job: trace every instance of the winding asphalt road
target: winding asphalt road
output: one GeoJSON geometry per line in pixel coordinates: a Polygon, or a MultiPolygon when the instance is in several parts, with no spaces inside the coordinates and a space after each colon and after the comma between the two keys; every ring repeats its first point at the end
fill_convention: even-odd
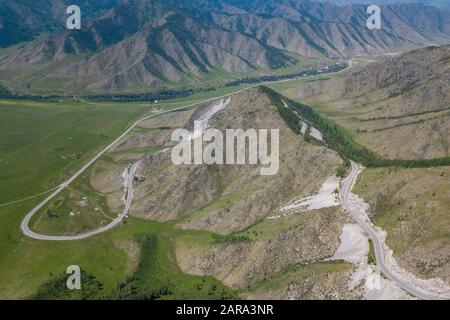
{"type": "Polygon", "coordinates": [[[129,211],[131,204],[133,196],[133,186],[134,176],[139,163],[138,162],[131,165],[128,169],[128,174],[126,183],[127,187],[127,193],[125,202],[125,206],[121,213],[114,220],[108,224],[95,230],[80,234],[72,236],[52,236],[40,234],[33,231],[29,229],[28,225],[31,218],[41,207],[58,193],[55,192],[60,192],[64,187],[62,186],[51,195],[39,205],[32,210],[25,218],[22,222],[21,228],[23,233],[28,236],[35,239],[42,240],[62,241],[75,240],[79,240],[87,238],[92,236],[109,230],[120,223],[129,211]]]}
{"type": "Polygon", "coordinates": [[[340,201],[343,206],[350,214],[353,218],[364,230],[372,241],[374,248],[377,266],[382,274],[401,288],[410,294],[420,299],[429,300],[439,300],[443,297],[427,294],[423,290],[403,281],[390,271],[388,266],[386,266],[383,250],[383,240],[379,238],[378,234],[374,229],[372,225],[359,214],[357,209],[352,206],[348,198],[350,193],[353,181],[356,179],[359,171],[359,165],[352,161],[351,162],[351,170],[348,176],[343,180],[343,184],[339,196],[340,201]]]}

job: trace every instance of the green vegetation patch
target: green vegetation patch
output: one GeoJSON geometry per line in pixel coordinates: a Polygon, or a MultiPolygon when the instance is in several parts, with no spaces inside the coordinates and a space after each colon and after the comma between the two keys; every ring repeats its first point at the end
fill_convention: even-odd
{"type": "Polygon", "coordinates": [[[239,297],[232,291],[211,277],[202,277],[183,274],[176,264],[172,245],[166,234],[154,233],[156,234],[138,234],[134,237],[141,247],[141,252],[137,269],[123,281],[110,291],[106,290],[100,280],[93,274],[83,271],[81,277],[81,289],[68,290],[66,284],[69,275],[63,274],[49,280],[40,285],[36,293],[30,298],[35,299],[74,299],[78,300],[91,299],[125,300],[125,299],[140,300],[173,299],[234,299],[239,297]]]}
{"type": "Polygon", "coordinates": [[[173,249],[171,243],[163,239],[165,235],[141,235],[135,236],[141,247],[142,252],[138,267],[134,274],[126,280],[118,285],[116,289],[110,294],[105,297],[109,299],[200,299],[230,299],[237,298],[236,294],[231,290],[225,287],[219,282],[210,277],[200,277],[183,274],[173,260],[175,258],[171,254],[173,249]]]}
{"type": "Polygon", "coordinates": [[[5,169],[0,171],[0,203],[8,202],[39,193],[56,186],[66,179],[91,158],[99,149],[112,141],[112,137],[116,137],[134,119],[147,108],[140,106],[131,106],[117,105],[113,106],[89,105],[80,102],[62,103],[43,103],[24,101],[0,101],[0,164],[5,169]]]}
{"type": "Polygon", "coordinates": [[[103,290],[103,284],[93,275],[81,269],[81,289],[79,290],[75,289],[71,290],[67,287],[67,281],[70,274],[63,273],[53,279],[46,282],[39,287],[37,292],[30,298],[33,300],[87,300],[101,297],[103,290]]]}

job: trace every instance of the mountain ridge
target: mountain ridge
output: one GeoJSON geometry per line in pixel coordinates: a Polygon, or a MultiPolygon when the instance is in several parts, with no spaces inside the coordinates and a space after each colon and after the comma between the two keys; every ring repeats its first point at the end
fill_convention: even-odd
{"type": "Polygon", "coordinates": [[[308,99],[337,110],[343,114],[336,120],[351,130],[359,143],[391,159],[424,160],[450,156],[449,142],[450,130],[450,95],[447,89],[450,85],[450,45],[437,47],[430,47],[411,51],[396,57],[388,58],[337,78],[307,83],[285,93],[293,98],[308,102],[308,99]]]}
{"type": "Polygon", "coordinates": [[[356,55],[379,54],[392,49],[418,47],[431,43],[445,43],[450,41],[450,17],[437,8],[411,4],[383,7],[383,30],[368,30],[366,26],[367,13],[363,4],[343,7],[303,0],[262,1],[206,0],[192,0],[187,2],[152,0],[106,0],[102,6],[84,19],[81,30],[69,30],[60,29],[40,36],[0,59],[0,69],[6,76],[4,80],[16,83],[19,87],[37,91],[58,91],[118,92],[143,91],[177,84],[194,85],[212,73],[218,73],[218,77],[239,77],[243,74],[270,74],[282,68],[296,68],[302,57],[317,59],[347,57],[356,55]]]}
{"type": "Polygon", "coordinates": [[[416,3],[429,6],[433,6],[444,9],[450,10],[450,3],[445,0],[313,0],[319,2],[326,2],[342,6],[352,4],[365,4],[388,5],[395,4],[410,3],[416,3]]]}

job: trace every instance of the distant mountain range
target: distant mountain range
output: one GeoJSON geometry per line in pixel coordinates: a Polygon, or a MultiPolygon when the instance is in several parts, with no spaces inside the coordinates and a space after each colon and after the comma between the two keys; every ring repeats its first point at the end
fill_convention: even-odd
{"type": "Polygon", "coordinates": [[[450,10],[450,1],[446,0],[313,0],[320,2],[327,2],[333,4],[339,5],[358,4],[366,4],[389,5],[398,4],[411,3],[415,3],[429,6],[433,6],[445,9],[450,10]]]}
{"type": "Polygon", "coordinates": [[[119,0],[97,0],[93,1],[87,0],[38,0],[34,1],[30,0],[0,0],[0,47],[5,47],[17,43],[30,40],[41,33],[60,29],[66,16],[66,8],[70,5],[75,4],[83,8],[83,18],[94,17],[112,7],[119,0]]]}
{"type": "Polygon", "coordinates": [[[304,0],[105,0],[93,2],[86,0],[73,1],[63,0],[4,0],[0,5],[0,45],[4,47],[31,40],[6,55],[0,56],[0,80],[6,80],[10,85],[37,91],[96,92],[112,92],[145,91],[153,88],[179,84],[195,85],[212,75],[219,78],[225,74],[244,75],[258,73],[262,74],[298,65],[300,57],[319,58],[331,58],[380,53],[393,49],[423,46],[432,43],[448,43],[450,39],[450,15],[441,9],[415,4],[406,4],[383,7],[383,30],[368,30],[366,26],[367,14],[365,5],[338,6],[304,0]],[[69,2],[82,8],[82,30],[64,30],[65,9],[69,2]]]}

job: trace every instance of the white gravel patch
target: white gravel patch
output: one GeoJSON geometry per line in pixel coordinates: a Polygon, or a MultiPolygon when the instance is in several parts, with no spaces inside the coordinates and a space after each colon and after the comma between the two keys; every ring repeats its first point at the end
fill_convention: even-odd
{"type": "Polygon", "coordinates": [[[340,244],[334,255],[326,260],[343,260],[355,265],[355,270],[349,280],[348,287],[350,291],[357,287],[361,282],[366,280],[367,276],[368,264],[367,264],[369,249],[369,244],[368,239],[363,230],[358,224],[347,224],[343,226],[342,233],[340,236],[340,244]]]}
{"type": "Polygon", "coordinates": [[[311,136],[317,140],[322,141],[323,141],[323,137],[320,131],[313,127],[311,127],[310,136],[311,136]]]}
{"type": "Polygon", "coordinates": [[[355,264],[368,261],[367,260],[369,249],[369,243],[367,237],[364,233],[363,229],[359,225],[355,224],[347,224],[343,226],[342,233],[340,237],[340,245],[334,255],[329,259],[334,260],[343,260],[355,264]]]}
{"type": "Polygon", "coordinates": [[[300,121],[301,125],[301,134],[304,135],[305,135],[307,128],[308,127],[306,123],[302,121],[300,121]]]}
{"type": "Polygon", "coordinates": [[[121,175],[121,177],[123,180],[122,190],[123,192],[122,198],[121,198],[125,206],[126,202],[126,199],[128,187],[127,184],[129,173],[129,167],[131,166],[127,166],[124,170],[121,175]]]}
{"type": "Polygon", "coordinates": [[[207,130],[208,126],[208,121],[218,112],[223,109],[229,104],[230,100],[230,98],[224,98],[209,107],[204,114],[200,116],[196,121],[195,119],[194,127],[194,131],[190,136],[188,140],[194,140],[201,137],[202,134],[207,130]]]}
{"type": "Polygon", "coordinates": [[[334,175],[332,175],[323,183],[318,193],[314,195],[295,200],[289,204],[279,209],[280,212],[301,212],[318,209],[335,206],[340,204],[338,198],[338,194],[334,193],[335,190],[339,188],[340,179],[334,175]]]}
{"type": "Polygon", "coordinates": [[[208,110],[196,121],[201,121],[206,122],[205,130],[207,128],[207,124],[210,119],[218,112],[223,109],[229,104],[230,100],[230,98],[226,98],[219,100],[219,101],[208,108],[208,110]]]}
{"type": "Polygon", "coordinates": [[[395,283],[391,281],[386,279],[376,272],[374,267],[369,267],[367,270],[366,280],[364,288],[364,299],[367,300],[413,300],[414,298],[398,287],[395,283]]]}
{"type": "Polygon", "coordinates": [[[348,283],[348,288],[350,291],[355,289],[356,287],[362,283],[366,284],[369,274],[368,275],[369,269],[373,266],[369,266],[367,262],[367,256],[365,256],[365,260],[364,261],[360,261],[359,263],[355,265],[355,267],[354,271],[351,276],[348,283]]]}

